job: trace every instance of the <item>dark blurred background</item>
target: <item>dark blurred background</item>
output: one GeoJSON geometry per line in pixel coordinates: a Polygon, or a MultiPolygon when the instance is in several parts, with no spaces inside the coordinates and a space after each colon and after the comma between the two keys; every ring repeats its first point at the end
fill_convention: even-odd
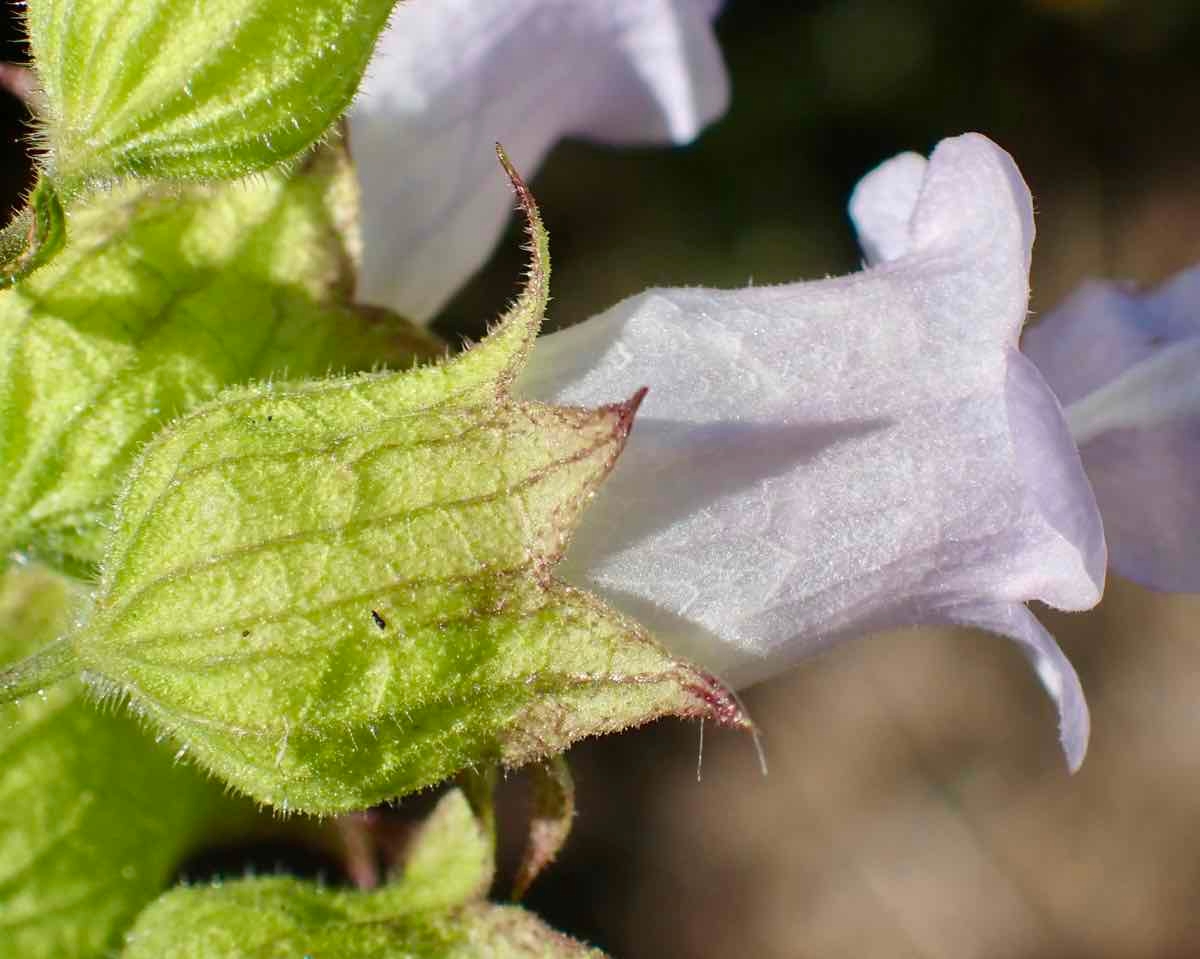
{"type": "MultiPolygon", "coordinates": [[[[1200,598],[1156,596],[1111,577],[1104,605],[1085,616],[1044,615],[1081,672],[1093,711],[1093,748],[1081,773],[1069,778],[1058,753],[1053,713],[1015,647],[984,635],[915,631],[844,645],[746,695],[764,737],[771,772],[764,778],[748,738],[708,731],[701,782],[697,782],[697,728],[670,722],[574,749],[580,812],[569,849],[528,900],[554,924],[624,957],[859,957],[979,959],[1006,957],[1186,957],[1200,955],[1200,598]]],[[[927,152],[939,138],[973,129],[986,133],[1014,154],[1034,194],[1039,219],[1032,280],[1035,318],[1091,274],[1151,284],[1200,259],[1200,9],[1195,0],[840,0],[782,3],[729,0],[718,27],[733,82],[732,109],[695,146],[680,150],[613,151],[573,142],[558,149],[533,183],[551,232],[554,266],[552,323],[574,323],[649,285],[767,283],[846,272],[859,264],[844,205],[858,177],[900,150],[927,152]]],[[[515,229],[486,268],[446,309],[437,326],[446,336],[478,335],[511,295],[523,264],[515,229]]],[[[22,107],[0,93],[0,189],[14,203],[28,177],[19,141],[22,107]]],[[[22,56],[10,21],[0,57],[22,56]]]]}

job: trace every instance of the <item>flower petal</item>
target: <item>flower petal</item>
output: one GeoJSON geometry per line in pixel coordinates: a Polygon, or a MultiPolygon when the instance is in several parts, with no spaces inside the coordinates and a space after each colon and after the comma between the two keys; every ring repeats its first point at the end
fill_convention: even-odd
{"type": "Polygon", "coordinates": [[[1014,640],[1028,659],[1058,711],[1060,740],[1070,772],[1078,771],[1086,754],[1090,733],[1090,717],[1084,694],[1077,673],[1054,639],[1029,610],[1023,604],[993,605],[968,603],[961,606],[947,606],[942,610],[946,622],[993,632],[1014,640]]]}
{"type": "Polygon", "coordinates": [[[1025,331],[1021,349],[1035,362],[1065,407],[1069,407],[1141,361],[1152,357],[1160,348],[1200,335],[1200,265],[1183,271],[1152,291],[1142,292],[1126,284],[1097,281],[1086,282],[1053,311],[1025,331]]]}
{"type": "Polygon", "coordinates": [[[1105,534],[1095,498],[1059,404],[1034,364],[1015,349],[1009,351],[1006,390],[1007,411],[1015,461],[1024,483],[1027,509],[1037,512],[1045,523],[1060,534],[1058,540],[1047,540],[1042,547],[1042,561],[1031,566],[1031,578],[1022,591],[1060,609],[1085,609],[1095,604],[1103,587],[1107,562],[1105,534]],[[1076,575],[1061,577],[1056,571],[1074,567],[1076,575]]]}
{"type": "Polygon", "coordinates": [[[1193,268],[1146,295],[1113,284],[1090,282],[1024,335],[1024,347],[1066,405],[1066,416],[1103,514],[1113,566],[1119,573],[1154,589],[1200,592],[1200,268],[1193,268]]]}
{"type": "Polygon", "coordinates": [[[530,176],[560,137],[581,136],[622,143],[686,142],[726,109],[729,84],[710,23],[718,5],[714,0],[426,0],[399,5],[381,40],[350,118],[350,137],[362,184],[364,249],[359,300],[391,308],[417,321],[427,321],[484,261],[501,232],[511,208],[511,196],[496,169],[492,144],[501,141],[516,167],[530,176]]]}
{"type": "Polygon", "coordinates": [[[909,151],[888,160],[860,180],[852,194],[849,209],[858,237],[859,244],[869,265],[875,265],[895,259],[907,253],[912,241],[909,225],[924,182],[928,160],[923,156],[909,151]]]}
{"type": "MultiPolygon", "coordinates": [[[[627,300],[587,323],[540,340],[521,387],[539,397],[588,405],[650,386],[625,453],[588,514],[559,570],[646,623],[674,648],[741,685],[764,678],[834,640],[904,625],[956,622],[946,608],[1008,609],[1034,597],[1068,610],[1094,606],[1103,587],[1104,547],[1099,515],[1053,393],[1013,347],[1024,315],[1031,225],[1028,196],[1009,156],[984,138],[973,135],[941,143],[930,158],[908,225],[908,248],[877,267],[840,279],[729,291],[694,289],[653,290],[627,300]]],[[[895,250],[900,229],[883,229],[879,249],[895,250]]]]}
{"type": "Polygon", "coordinates": [[[968,134],[940,142],[928,162],[914,154],[902,154],[885,162],[862,179],[851,196],[850,213],[869,265],[881,265],[899,260],[918,250],[931,259],[940,248],[948,255],[947,265],[955,266],[944,283],[933,282],[936,266],[928,273],[922,296],[928,297],[925,310],[942,314],[940,328],[967,336],[981,335],[991,339],[999,331],[1015,345],[1025,318],[1028,300],[1028,275],[1034,232],[1030,194],[1011,156],[980,134],[968,134]],[[976,291],[975,312],[969,316],[957,314],[966,281],[991,286],[976,291]],[[977,264],[975,279],[968,281],[962,263],[977,264]]]}

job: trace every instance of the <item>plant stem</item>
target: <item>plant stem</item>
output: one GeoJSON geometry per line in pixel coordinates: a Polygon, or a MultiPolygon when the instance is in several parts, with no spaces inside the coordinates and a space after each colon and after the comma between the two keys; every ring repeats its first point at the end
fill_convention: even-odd
{"type": "Polygon", "coordinates": [[[32,655],[0,672],[0,703],[12,702],[39,691],[73,675],[77,668],[77,662],[69,640],[62,636],[32,655]]]}

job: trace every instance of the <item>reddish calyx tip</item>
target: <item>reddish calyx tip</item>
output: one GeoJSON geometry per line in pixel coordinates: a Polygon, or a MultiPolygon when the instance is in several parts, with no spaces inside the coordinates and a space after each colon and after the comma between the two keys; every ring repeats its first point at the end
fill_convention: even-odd
{"type": "Polygon", "coordinates": [[[628,400],[616,406],[619,416],[618,428],[622,434],[627,434],[632,428],[637,414],[649,390],[649,387],[641,387],[628,400]]]}
{"type": "Polygon", "coordinates": [[[753,732],[756,728],[735,693],[717,678],[707,673],[698,673],[697,681],[689,684],[688,688],[707,708],[702,718],[712,720],[721,726],[740,729],[753,732]]]}
{"type": "Polygon", "coordinates": [[[531,219],[537,219],[536,204],[526,183],[518,172],[501,144],[497,142],[495,146],[497,157],[517,196],[519,204],[531,219]]]}

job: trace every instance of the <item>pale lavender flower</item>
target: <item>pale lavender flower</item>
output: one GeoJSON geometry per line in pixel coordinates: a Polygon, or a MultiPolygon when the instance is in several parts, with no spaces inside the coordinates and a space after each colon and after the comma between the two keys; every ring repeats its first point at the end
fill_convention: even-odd
{"type": "Polygon", "coordinates": [[[358,300],[391,308],[419,322],[427,322],[488,256],[511,212],[511,197],[495,166],[493,144],[500,140],[517,168],[531,177],[550,149],[563,137],[575,136],[622,144],[687,142],[724,111],[728,100],[728,80],[711,25],[721,0],[413,0],[400,4],[380,41],[349,119],[350,140],[363,191],[362,225],[364,245],[358,300]]]}
{"type": "Polygon", "coordinates": [[[1100,506],[1114,570],[1151,588],[1173,591],[1200,591],[1200,267],[1193,267],[1148,293],[1111,283],[1089,282],[1024,335],[1023,347],[1058,395],[1100,506]]]}
{"type": "MultiPolygon", "coordinates": [[[[522,385],[530,394],[562,402],[596,405],[651,387],[630,444],[567,554],[562,573],[643,621],[677,651],[743,685],[775,673],[827,643],[899,625],[970,624],[1015,638],[1030,658],[1060,709],[1062,742],[1072,769],[1086,752],[1089,718],[1076,675],[1054,641],[1024,605],[1031,598],[1068,610],[1094,606],[1104,585],[1105,545],[1096,504],[1055,396],[1016,346],[1027,308],[1032,212],[1026,187],[1008,155],[980,136],[942,143],[929,160],[906,153],[864,178],[850,207],[869,266],[848,278],[733,291],[652,290],[540,343],[522,385]]],[[[418,0],[398,7],[351,117],[351,141],[364,191],[364,257],[358,297],[426,321],[487,257],[511,207],[491,159],[490,143],[502,140],[519,168],[530,174],[561,137],[575,134],[615,142],[686,142],[726,107],[728,84],[711,29],[716,0],[418,0]]]]}
{"type": "Polygon", "coordinates": [[[860,182],[850,206],[869,265],[846,278],[738,290],[664,289],[643,292],[585,323],[540,340],[521,388],[530,396],[592,406],[650,387],[627,448],[586,516],[559,572],[647,624],[670,647],[742,686],[774,674],[828,643],[894,627],[931,624],[972,625],[1011,637],[1021,646],[1059,708],[1062,745],[1073,769],[1087,751],[1088,713],[1076,674],[1055,642],[1024,604],[1033,598],[1067,611],[1090,608],[1102,595],[1106,549],[1098,509],[1055,396],[1017,346],[1027,307],[1033,223],[1029,193],[1011,157],[983,136],[968,135],[942,142],[928,160],[909,153],[885,163],[860,182]]]}

